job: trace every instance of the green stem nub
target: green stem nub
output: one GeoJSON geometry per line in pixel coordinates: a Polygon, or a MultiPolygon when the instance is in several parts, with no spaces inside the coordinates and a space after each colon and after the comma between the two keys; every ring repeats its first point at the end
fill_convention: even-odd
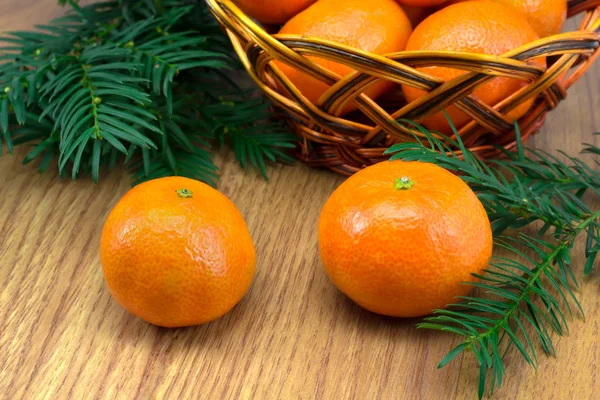
{"type": "Polygon", "coordinates": [[[395,180],[395,183],[394,188],[397,190],[408,190],[412,188],[415,184],[416,183],[409,178],[407,177],[403,177],[395,180]]]}
{"type": "Polygon", "coordinates": [[[176,192],[180,198],[191,198],[193,197],[193,193],[189,190],[184,188],[182,189],[180,189],[176,190],[176,192]]]}

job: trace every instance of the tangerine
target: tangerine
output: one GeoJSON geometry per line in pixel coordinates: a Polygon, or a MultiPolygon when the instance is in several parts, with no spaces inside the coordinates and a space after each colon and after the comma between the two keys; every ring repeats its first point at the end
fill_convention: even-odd
{"type": "MultiPolygon", "coordinates": [[[[418,26],[408,41],[407,50],[449,51],[466,52],[493,55],[500,55],[533,41],[539,38],[534,29],[529,25],[524,16],[511,7],[505,5],[487,1],[467,1],[451,5],[431,15],[418,26]]],[[[474,89],[472,96],[492,107],[528,84],[528,82],[516,78],[497,77],[474,89]]],[[[449,81],[467,72],[451,68],[434,66],[419,68],[418,70],[445,81],[449,81]]],[[[452,129],[442,111],[425,119],[422,124],[432,130],[450,134],[452,129]]],[[[450,106],[445,109],[458,130],[472,119],[455,106],[450,106]]],[[[515,120],[526,114],[536,99],[529,99],[511,111],[507,116],[515,120]]],[[[424,91],[403,84],[403,91],[408,101],[412,102],[425,95],[424,91]]],[[[534,59],[532,62],[545,66],[545,57],[534,59]]]]}
{"type": "Polygon", "coordinates": [[[380,163],[362,170],[343,183],[331,196],[323,208],[319,223],[319,248],[324,267],[329,277],[340,290],[365,309],[384,315],[399,317],[414,317],[426,315],[451,303],[455,297],[468,294],[470,286],[461,283],[476,280],[471,274],[480,273],[485,269],[492,254],[492,229],[483,206],[471,189],[459,178],[441,167],[429,163],[394,161],[380,163]]]}
{"type": "MultiPolygon", "coordinates": [[[[287,22],[280,31],[281,34],[292,34],[323,39],[343,44],[364,51],[381,55],[404,50],[407,41],[412,31],[411,24],[401,7],[393,0],[379,0],[372,2],[361,0],[320,0],[287,22]]],[[[330,88],[327,84],[302,72],[295,68],[277,61],[276,64],[298,89],[310,102],[317,104],[320,97],[330,88]]],[[[331,60],[308,56],[307,58],[342,77],[355,71],[351,68],[331,60]]],[[[373,99],[388,91],[392,85],[388,82],[378,82],[365,91],[366,95],[373,99]]],[[[348,106],[338,113],[346,113],[353,109],[353,106],[348,106]]]]}
{"type": "MultiPolygon", "coordinates": [[[[484,0],[487,1],[492,1],[512,6],[525,16],[532,28],[537,32],[540,37],[548,37],[560,33],[567,17],[568,7],[568,0],[484,0]]],[[[449,0],[448,2],[441,5],[441,7],[461,2],[470,1],[468,0],[449,0]]]]}
{"type": "Polygon", "coordinates": [[[101,262],[106,282],[113,297],[129,312],[155,325],[166,327],[178,327],[202,324],[219,318],[232,309],[242,298],[250,287],[254,275],[256,259],[255,250],[244,219],[230,200],[214,189],[200,182],[180,177],[173,177],[149,181],[133,188],[119,201],[109,215],[103,229],[100,247],[101,262]]]}
{"type": "Polygon", "coordinates": [[[403,5],[421,7],[425,7],[441,5],[449,0],[395,0],[399,3],[403,5]]]}
{"type": "Polygon", "coordinates": [[[412,25],[413,29],[428,16],[432,13],[432,8],[430,8],[415,6],[402,5],[402,9],[404,10],[412,25]]]}
{"type": "Polygon", "coordinates": [[[529,23],[534,29],[540,37],[548,37],[560,33],[565,22],[567,15],[568,7],[567,0],[488,0],[513,6],[520,12],[525,15],[529,23]]]}
{"type": "Polygon", "coordinates": [[[244,13],[262,23],[267,24],[283,24],[295,15],[307,8],[318,0],[234,0],[234,2],[244,13]]]}

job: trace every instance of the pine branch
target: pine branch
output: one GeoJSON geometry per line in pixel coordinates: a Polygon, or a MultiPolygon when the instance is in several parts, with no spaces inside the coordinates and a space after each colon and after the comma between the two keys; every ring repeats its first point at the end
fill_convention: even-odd
{"type": "MultiPolygon", "coordinates": [[[[494,299],[469,297],[462,297],[463,303],[452,305],[446,310],[436,310],[433,317],[428,318],[417,327],[452,332],[466,338],[439,363],[439,368],[444,367],[463,351],[472,350],[480,365],[479,399],[484,396],[487,379],[487,371],[491,369],[490,395],[501,386],[505,372],[503,358],[510,346],[514,346],[529,364],[536,367],[538,362],[532,336],[536,335],[545,353],[556,355],[550,331],[562,336],[568,332],[567,321],[561,307],[565,307],[571,316],[573,312],[570,302],[574,303],[580,315],[584,316],[583,310],[571,288],[564,269],[569,267],[569,275],[572,276],[569,254],[578,235],[594,226],[596,231],[599,225],[600,212],[596,212],[582,223],[574,232],[567,235],[556,245],[525,235],[520,235],[519,240],[526,248],[539,256],[537,261],[520,251],[509,241],[497,240],[496,244],[511,252],[515,257],[526,258],[527,264],[504,258],[497,258],[483,276],[474,275],[482,280],[472,285],[480,288],[494,299]],[[502,349],[503,340],[506,336],[510,342],[502,349]],[[544,307],[538,307],[535,299],[539,299],[544,307]]],[[[596,236],[596,245],[600,244],[600,239],[596,236]]]]}
{"type": "Polygon", "coordinates": [[[216,168],[210,151],[214,140],[221,139],[218,132],[225,132],[242,166],[250,164],[266,176],[265,161],[292,161],[284,151],[294,146],[296,138],[272,121],[265,100],[237,90],[224,72],[238,67],[226,38],[208,12],[204,3],[179,0],[117,0],[81,7],[74,1],[63,1],[71,6],[71,13],[47,25],[39,26],[40,32],[13,32],[0,40],[6,43],[0,60],[10,61],[0,66],[0,122],[0,136],[11,153],[15,144],[34,143],[24,162],[41,159],[40,170],[46,170],[57,155],[60,175],[65,175],[68,168],[74,180],[81,172],[90,173],[97,183],[102,166],[114,167],[118,162],[125,162],[135,169],[134,182],[162,176],[183,175],[217,184],[216,168]],[[232,105],[225,118],[217,112],[224,103],[232,105]]]}
{"type": "MultiPolygon", "coordinates": [[[[392,146],[388,152],[392,159],[417,160],[434,163],[455,172],[474,189],[484,205],[493,224],[497,245],[512,254],[511,258],[495,258],[484,275],[473,275],[481,281],[470,284],[484,291],[484,297],[461,297],[462,302],[434,312],[434,316],[427,318],[417,327],[451,332],[465,339],[440,362],[439,367],[443,367],[465,351],[472,351],[480,366],[478,395],[482,399],[488,387],[491,394],[502,385],[505,373],[504,358],[509,349],[515,346],[526,362],[535,367],[538,363],[533,338],[537,338],[546,354],[555,355],[551,333],[562,335],[569,331],[563,309],[573,315],[572,303],[583,317],[583,311],[570,286],[579,287],[571,263],[571,256],[575,242],[584,233],[587,238],[586,242],[584,275],[591,274],[600,246],[600,211],[592,212],[580,198],[588,191],[598,194],[600,189],[598,173],[578,159],[565,155],[570,165],[546,153],[524,148],[517,125],[517,148],[515,152],[504,152],[506,159],[488,160],[489,165],[464,147],[460,139],[453,141],[448,138],[437,138],[423,128],[407,121],[399,121],[411,125],[425,136],[426,140],[392,146]],[[536,237],[521,235],[516,240],[500,236],[506,229],[522,227],[541,220],[545,224],[536,237]],[[539,237],[548,231],[553,226],[552,243],[539,237]],[[527,253],[518,249],[517,245],[526,247],[527,253]]],[[[584,153],[600,155],[600,148],[587,144],[584,153]]]]}
{"type": "Polygon", "coordinates": [[[240,99],[236,102],[224,100],[214,104],[210,111],[213,116],[213,122],[216,127],[215,132],[217,139],[222,146],[229,140],[243,168],[251,165],[260,171],[266,180],[267,175],[264,158],[273,162],[277,160],[293,164],[294,159],[284,152],[285,149],[294,149],[295,136],[289,133],[286,127],[281,124],[274,123],[268,124],[250,124],[246,122],[259,115],[261,119],[267,119],[271,111],[260,100],[252,100],[244,101],[240,99]]]}
{"type": "Polygon", "coordinates": [[[523,146],[518,126],[515,125],[518,143],[516,152],[503,151],[507,159],[488,160],[484,161],[465,148],[459,136],[457,142],[448,138],[438,139],[425,129],[407,120],[400,123],[411,125],[427,138],[425,142],[415,135],[416,141],[394,145],[388,150],[387,154],[393,154],[391,159],[416,160],[434,163],[458,174],[475,191],[487,210],[496,237],[508,229],[518,229],[537,221],[543,221],[544,225],[539,234],[545,233],[550,227],[556,228],[558,233],[573,231],[576,223],[592,212],[580,199],[587,190],[600,195],[600,179],[595,171],[574,157],[567,157],[573,165],[567,165],[556,158],[539,151],[528,149],[523,146]],[[531,153],[535,157],[527,157],[531,153]]]}

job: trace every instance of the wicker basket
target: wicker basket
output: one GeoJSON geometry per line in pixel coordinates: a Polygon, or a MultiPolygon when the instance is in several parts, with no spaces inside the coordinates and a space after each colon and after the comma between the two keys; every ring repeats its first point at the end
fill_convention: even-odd
{"type": "Polygon", "coordinates": [[[585,12],[579,30],[539,40],[498,57],[469,53],[447,52],[402,52],[381,56],[361,51],[329,41],[290,35],[271,35],[245,15],[229,0],[206,0],[212,12],[228,34],[236,51],[249,74],[281,112],[300,139],[298,157],[312,166],[326,167],[343,174],[351,174],[366,166],[386,159],[383,153],[391,144],[414,139],[415,132],[406,124],[398,123],[402,118],[418,122],[453,103],[472,117],[473,121],[458,132],[468,149],[485,158],[498,154],[498,145],[508,149],[515,145],[514,122],[506,117],[509,111],[531,98],[537,98],[535,105],[518,123],[525,140],[542,126],[547,112],[555,108],[566,96],[566,90],[580,78],[600,54],[600,0],[569,0],[569,17],[585,12]],[[504,76],[526,80],[530,84],[492,108],[469,95],[474,89],[494,76],[504,76]],[[361,93],[376,80],[386,80],[430,91],[413,103],[372,100],[361,93]],[[316,105],[308,101],[272,62],[279,60],[317,78],[331,86],[316,105]],[[415,69],[427,66],[445,66],[470,71],[448,82],[442,82],[415,69]],[[308,55],[336,61],[358,71],[342,79],[331,72],[307,59],[308,55]],[[361,111],[342,116],[336,115],[334,110],[341,110],[350,101],[361,111]],[[544,55],[549,59],[547,70],[525,61],[544,55]]]}

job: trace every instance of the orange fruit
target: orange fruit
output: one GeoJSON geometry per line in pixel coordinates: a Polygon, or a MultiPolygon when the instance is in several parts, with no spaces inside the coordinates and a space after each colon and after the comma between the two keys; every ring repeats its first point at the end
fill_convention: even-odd
{"type": "Polygon", "coordinates": [[[438,11],[448,6],[459,3],[470,1],[477,1],[475,0],[448,0],[437,7],[436,6],[436,11],[438,11]]]}
{"type": "MultiPolygon", "coordinates": [[[[512,6],[525,16],[532,28],[537,32],[540,37],[548,37],[560,33],[567,17],[568,7],[568,0],[484,0],[487,1],[492,1],[512,6]]],[[[442,4],[442,7],[452,4],[468,1],[469,0],[450,0],[446,3],[442,4]]]]}
{"type": "Polygon", "coordinates": [[[399,3],[403,5],[410,6],[423,7],[436,6],[444,3],[448,1],[449,0],[395,0],[399,3]]]}
{"type": "Polygon", "coordinates": [[[560,33],[567,17],[567,0],[490,0],[495,2],[510,5],[514,7],[525,15],[529,23],[534,29],[540,37],[548,37],[560,33]]]}
{"type": "MultiPolygon", "coordinates": [[[[529,25],[524,16],[511,7],[501,4],[485,1],[469,1],[455,4],[445,8],[431,15],[419,25],[411,36],[407,45],[407,50],[448,51],[468,52],[492,55],[500,55],[533,41],[539,38],[534,29],[529,25]]],[[[475,89],[471,95],[484,103],[493,106],[528,84],[526,81],[511,78],[499,77],[491,80],[475,89]]],[[[462,70],[443,67],[423,67],[418,70],[448,82],[466,72],[462,70]]],[[[427,128],[448,134],[452,132],[444,113],[440,112],[427,118],[422,122],[427,128]]],[[[455,106],[448,106],[446,110],[458,130],[472,119],[455,106]]],[[[531,107],[535,99],[530,99],[511,111],[508,116],[515,120],[523,116],[531,107]]],[[[424,91],[403,84],[404,93],[409,103],[425,95],[424,91]]],[[[531,62],[545,65],[545,58],[539,58],[531,62]]]]}
{"type": "Polygon", "coordinates": [[[419,162],[394,161],[380,163],[362,170],[343,183],[332,195],[323,208],[319,223],[319,248],[324,267],[331,280],[340,290],[365,309],[384,315],[399,317],[414,317],[426,315],[453,302],[455,296],[467,295],[471,287],[460,283],[477,280],[470,273],[481,273],[487,266],[492,253],[492,233],[489,221],[483,206],[469,187],[458,177],[436,165],[419,162]]]}
{"type": "Polygon", "coordinates": [[[267,24],[283,24],[295,15],[308,7],[318,0],[234,0],[234,2],[244,13],[262,23],[267,24]]]}
{"type": "Polygon", "coordinates": [[[254,246],[245,222],[240,213],[229,199],[214,189],[200,182],[180,177],[153,180],[139,185],[128,192],[117,204],[108,216],[101,236],[100,255],[105,279],[112,295],[126,310],[150,323],[165,327],[178,327],[202,324],[219,318],[232,309],[242,298],[250,287],[254,275],[256,258],[254,246]]]}
{"type": "Polygon", "coordinates": [[[421,22],[429,15],[431,14],[432,9],[423,7],[415,6],[402,5],[402,8],[405,12],[410,21],[413,28],[414,28],[421,22]]]}
{"type": "MultiPolygon", "coordinates": [[[[290,20],[281,30],[280,34],[293,34],[329,40],[362,50],[380,55],[404,50],[408,38],[412,31],[411,24],[401,7],[393,0],[379,0],[372,2],[361,0],[320,0],[290,20]]],[[[316,104],[321,96],[326,92],[329,86],[321,81],[280,62],[275,63],[309,101],[316,104]]],[[[355,71],[351,68],[336,62],[314,57],[306,57],[342,77],[355,71]]],[[[387,82],[379,82],[365,91],[370,98],[375,98],[387,91],[392,86],[387,82]]],[[[355,107],[348,106],[341,113],[349,111],[355,107]]]]}

